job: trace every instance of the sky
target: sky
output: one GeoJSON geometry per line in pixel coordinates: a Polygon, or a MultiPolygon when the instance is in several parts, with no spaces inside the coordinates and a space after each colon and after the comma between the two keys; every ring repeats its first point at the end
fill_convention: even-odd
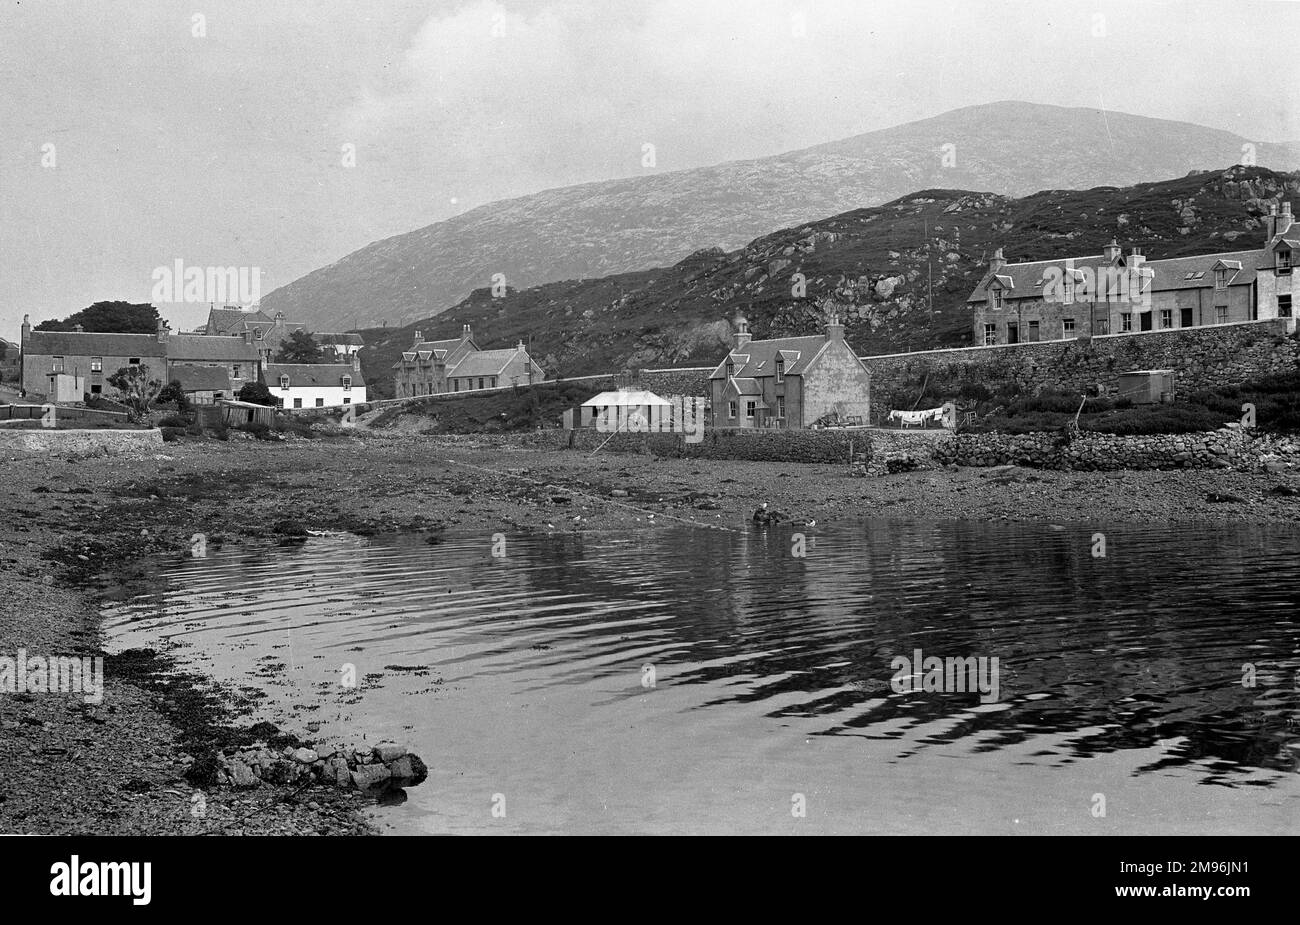
{"type": "Polygon", "coordinates": [[[163,268],[232,266],[258,272],[262,294],[365,245],[492,202],[553,187],[776,154],[977,104],[1007,100],[1094,107],[1199,123],[1259,141],[1300,140],[1300,110],[1294,94],[1300,3],[1283,0],[1097,2],[1066,0],[469,0],[249,0],[0,0],[0,335],[17,341],[21,318],[63,317],[98,300],[154,301],[177,330],[194,327],[206,317],[207,303],[155,300],[163,268]],[[644,145],[654,144],[654,167],[643,164],[644,145]]]}

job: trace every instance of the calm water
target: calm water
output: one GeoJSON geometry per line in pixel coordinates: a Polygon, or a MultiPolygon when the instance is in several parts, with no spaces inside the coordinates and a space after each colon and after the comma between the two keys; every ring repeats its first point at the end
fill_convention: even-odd
{"type": "Polygon", "coordinates": [[[1092,556],[1094,529],[996,524],[864,522],[809,529],[806,557],[794,557],[789,529],[735,533],[688,528],[649,535],[509,535],[506,558],[493,558],[488,534],[373,540],[330,536],[268,551],[210,550],[208,559],[179,561],[162,570],[151,592],[109,608],[112,647],[170,647],[219,678],[265,691],[264,709],[320,726],[320,736],[334,742],[401,740],[427,759],[433,774],[404,804],[376,808],[378,820],[398,832],[1129,833],[1300,833],[1300,532],[1271,528],[1125,527],[1106,531],[1107,556],[1092,556]],[[983,704],[978,693],[893,692],[891,659],[920,648],[925,655],[998,657],[1001,699],[983,704]],[[356,665],[357,689],[338,683],[344,664],[356,665]],[[1241,684],[1246,663],[1254,665],[1254,687],[1241,684]]]}

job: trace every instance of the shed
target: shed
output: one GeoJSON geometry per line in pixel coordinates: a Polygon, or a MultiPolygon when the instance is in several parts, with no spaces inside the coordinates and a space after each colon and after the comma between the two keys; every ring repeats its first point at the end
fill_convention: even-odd
{"type": "Polygon", "coordinates": [[[581,404],[580,409],[592,409],[589,418],[583,410],[580,426],[595,425],[603,416],[606,423],[627,421],[633,414],[640,414],[644,420],[649,421],[652,415],[651,408],[671,408],[670,402],[651,392],[644,390],[620,389],[602,392],[581,404]]]}
{"type": "Polygon", "coordinates": [[[67,403],[82,402],[85,398],[86,387],[85,376],[79,374],[64,372],[52,372],[47,374],[50,381],[50,385],[46,397],[51,401],[57,403],[67,403]]]}
{"type": "Polygon", "coordinates": [[[1127,397],[1137,404],[1152,404],[1172,401],[1174,397],[1174,369],[1155,369],[1130,371],[1119,374],[1117,381],[1119,397],[1127,397]]]}
{"type": "Polygon", "coordinates": [[[274,421],[275,407],[236,400],[226,400],[215,403],[222,409],[222,416],[225,423],[229,426],[242,426],[258,423],[270,426],[274,421]]]}

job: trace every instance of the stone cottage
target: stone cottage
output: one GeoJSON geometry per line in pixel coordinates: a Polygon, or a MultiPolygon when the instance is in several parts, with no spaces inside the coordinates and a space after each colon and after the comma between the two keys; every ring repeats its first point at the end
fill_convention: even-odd
{"type": "Polygon", "coordinates": [[[744,318],[738,319],[733,348],[710,375],[711,423],[713,427],[756,428],[805,428],[827,420],[849,423],[868,423],[870,406],[870,372],[844,339],[844,328],[838,317],[832,316],[823,334],[753,341],[744,318]]]}

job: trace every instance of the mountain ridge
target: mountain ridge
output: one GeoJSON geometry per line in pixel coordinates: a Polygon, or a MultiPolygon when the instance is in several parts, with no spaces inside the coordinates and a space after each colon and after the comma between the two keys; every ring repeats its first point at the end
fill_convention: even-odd
{"type": "Polygon", "coordinates": [[[1285,170],[1300,168],[1300,149],[1287,144],[1253,143],[1233,133],[1182,122],[1094,109],[1003,101],[966,108],[785,153],[707,166],[557,187],[480,206],[452,218],[374,242],[267,294],[261,306],[312,327],[338,330],[354,321],[402,323],[438,314],[501,273],[508,284],[519,288],[558,280],[597,277],[671,263],[704,247],[736,248],[771,230],[893,200],[920,188],[976,189],[1020,197],[1037,191],[1152,181],[1243,158],[1243,145],[1254,144],[1253,160],[1285,170]]]}

